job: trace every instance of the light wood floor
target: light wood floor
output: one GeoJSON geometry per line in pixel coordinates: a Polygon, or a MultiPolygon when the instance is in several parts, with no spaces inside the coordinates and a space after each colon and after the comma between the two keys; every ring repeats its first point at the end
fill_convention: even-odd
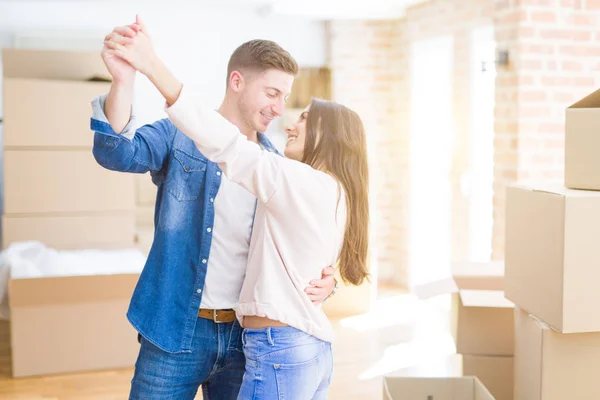
{"type": "MultiPolygon", "coordinates": [[[[409,295],[389,295],[380,300],[372,313],[349,318],[338,318],[333,321],[336,333],[336,341],[334,345],[335,370],[329,399],[337,400],[382,399],[382,375],[390,373],[416,376],[446,376],[455,374],[457,369],[452,340],[448,333],[446,303],[442,305],[430,302],[424,303],[409,295]]],[[[10,350],[8,336],[8,322],[0,321],[0,399],[29,400],[76,400],[87,399],[94,400],[127,399],[133,369],[129,369],[42,377],[13,379],[10,375],[10,350]]]]}

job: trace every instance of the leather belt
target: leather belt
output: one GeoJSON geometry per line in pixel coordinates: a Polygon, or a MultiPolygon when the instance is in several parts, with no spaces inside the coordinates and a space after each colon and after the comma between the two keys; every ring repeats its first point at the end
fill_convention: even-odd
{"type": "Polygon", "coordinates": [[[212,320],[216,323],[228,323],[233,322],[236,318],[235,310],[229,309],[224,310],[204,309],[201,308],[198,313],[198,317],[206,319],[212,320]]]}

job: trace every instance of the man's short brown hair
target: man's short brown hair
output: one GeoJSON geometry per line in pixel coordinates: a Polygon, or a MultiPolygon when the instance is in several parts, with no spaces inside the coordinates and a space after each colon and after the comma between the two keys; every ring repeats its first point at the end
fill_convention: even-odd
{"type": "Polygon", "coordinates": [[[227,72],[227,84],[233,71],[238,71],[242,72],[246,71],[261,72],[271,69],[279,70],[287,73],[296,76],[298,72],[298,66],[295,60],[290,53],[273,41],[256,39],[247,42],[241,45],[234,51],[229,60],[227,72]]]}

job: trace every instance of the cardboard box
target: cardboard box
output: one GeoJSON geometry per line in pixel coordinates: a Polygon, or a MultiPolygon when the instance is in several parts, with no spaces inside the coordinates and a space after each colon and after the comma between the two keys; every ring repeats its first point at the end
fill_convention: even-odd
{"type": "Polygon", "coordinates": [[[11,318],[12,374],[16,377],[129,367],[134,365],[139,349],[136,332],[126,319],[126,313],[133,290],[140,274],[109,275],[16,279],[9,280],[9,300],[11,318]]]}
{"type": "Polygon", "coordinates": [[[494,261],[486,263],[471,263],[467,262],[455,263],[452,266],[452,275],[442,279],[429,282],[414,287],[415,294],[420,298],[425,299],[442,294],[451,293],[455,293],[462,289],[475,290],[504,290],[504,261],[494,261]]]}
{"type": "MultiPolygon", "coordinates": [[[[513,400],[513,381],[514,369],[513,367],[514,361],[512,356],[491,356],[469,355],[463,355],[463,374],[466,376],[476,376],[481,382],[486,387],[496,400],[513,400]]],[[[514,313],[513,309],[509,310],[514,313]]]]}
{"type": "Polygon", "coordinates": [[[445,294],[451,294],[450,319],[450,331],[457,344],[457,351],[473,354],[492,355],[512,355],[512,341],[513,331],[511,302],[506,300],[501,290],[504,286],[504,268],[502,260],[490,263],[462,263],[453,265],[453,276],[447,278],[414,287],[415,294],[422,300],[445,294]],[[491,323],[490,327],[485,326],[487,322],[491,323]]]}
{"type": "Polygon", "coordinates": [[[98,213],[79,215],[33,215],[17,216],[3,215],[2,220],[2,248],[7,248],[11,243],[32,240],[40,241],[48,247],[61,250],[133,248],[135,244],[135,214],[131,211],[120,212],[98,213]]]}
{"type": "Polygon", "coordinates": [[[600,135],[598,129],[600,125],[600,89],[567,108],[566,113],[565,154],[565,186],[574,189],[583,189],[600,190],[600,161],[597,150],[600,146],[600,135]]]}
{"type": "Polygon", "coordinates": [[[507,298],[561,332],[568,333],[600,331],[600,314],[597,310],[600,299],[600,291],[597,284],[600,280],[600,247],[597,242],[600,237],[600,192],[571,190],[564,188],[530,188],[513,186],[507,189],[506,233],[505,260],[506,265],[505,294],[507,298]]]}
{"type": "Polygon", "coordinates": [[[516,308],[515,321],[516,337],[514,363],[514,400],[559,400],[600,399],[600,381],[597,376],[600,369],[600,333],[562,334],[553,330],[547,325],[520,309],[516,308]]]}
{"type": "Polygon", "coordinates": [[[504,292],[500,291],[468,290],[459,291],[457,310],[455,319],[457,328],[453,331],[458,353],[474,355],[512,356],[514,352],[514,305],[504,297],[504,292]]]}
{"type": "Polygon", "coordinates": [[[3,76],[8,77],[14,77],[38,79],[71,80],[84,81],[93,78],[99,78],[105,80],[112,80],[104,65],[98,52],[63,51],[47,50],[13,49],[6,48],[2,50],[3,72],[3,76]]]}
{"type": "Polygon", "coordinates": [[[80,147],[93,148],[94,133],[89,129],[91,112],[90,102],[94,97],[108,92],[110,85],[106,83],[88,82],[75,82],[10,78],[4,78],[5,147],[80,147]]]}
{"type": "Polygon", "coordinates": [[[433,378],[394,377],[388,376],[383,379],[383,400],[495,400],[494,398],[486,388],[477,378],[473,377],[433,378]]]}
{"type": "Polygon", "coordinates": [[[61,147],[71,146],[92,148],[93,142],[93,132],[88,128],[91,112],[90,102],[96,96],[108,92],[111,84],[104,82],[90,82],[90,78],[108,78],[107,72],[97,52],[40,51],[36,50],[4,49],[2,53],[3,71],[4,119],[5,123],[4,136],[4,146],[9,147],[33,146],[38,147],[54,146],[61,147]]]}
{"type": "Polygon", "coordinates": [[[107,170],[98,165],[90,151],[48,150],[5,150],[4,155],[4,193],[5,197],[4,210],[5,214],[50,213],[71,212],[122,211],[134,211],[135,207],[133,174],[126,174],[107,170]]]}
{"type": "Polygon", "coordinates": [[[154,206],[156,201],[157,191],[157,187],[152,181],[150,174],[138,174],[135,179],[136,181],[136,204],[139,206],[154,206]]]}

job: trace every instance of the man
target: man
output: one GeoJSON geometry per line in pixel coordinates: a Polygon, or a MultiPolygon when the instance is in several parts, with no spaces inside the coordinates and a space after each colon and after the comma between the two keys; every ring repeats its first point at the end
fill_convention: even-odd
{"type": "MultiPolygon", "coordinates": [[[[242,380],[245,362],[241,342],[241,328],[232,309],[236,305],[244,277],[256,201],[247,191],[226,179],[217,165],[209,161],[197,150],[196,145],[166,119],[135,129],[135,116],[131,114],[135,71],[127,64],[107,53],[105,48],[101,55],[113,79],[109,94],[94,99],[91,126],[95,132],[93,153],[99,164],[111,170],[136,173],[149,172],[158,189],[155,213],[155,237],[144,269],[134,292],[127,316],[140,335],[141,344],[129,399],[193,399],[200,384],[206,399],[236,399],[242,380]]],[[[238,127],[248,139],[259,143],[268,151],[276,151],[263,133],[272,120],[282,114],[297,71],[297,64],[287,51],[271,41],[255,40],[243,44],[232,54],[228,66],[226,95],[218,111],[238,127]]],[[[322,302],[334,289],[333,268],[324,268],[322,280],[313,281],[306,291],[314,303],[322,302]]],[[[136,25],[115,28],[105,39],[125,44],[136,39],[136,25]]]]}

